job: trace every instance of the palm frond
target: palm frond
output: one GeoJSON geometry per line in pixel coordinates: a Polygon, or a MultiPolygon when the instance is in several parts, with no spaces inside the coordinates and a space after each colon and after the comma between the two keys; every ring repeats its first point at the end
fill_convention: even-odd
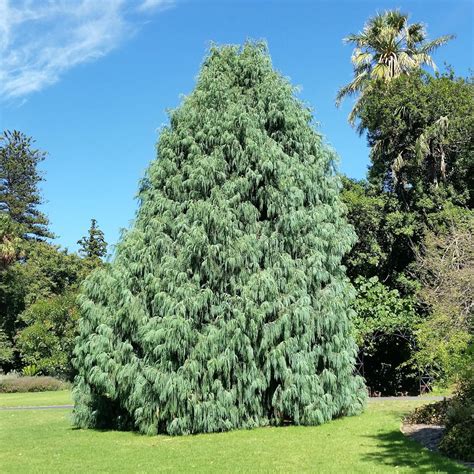
{"type": "Polygon", "coordinates": [[[385,24],[391,28],[395,30],[401,31],[405,26],[408,20],[408,15],[400,12],[399,10],[389,10],[383,14],[385,24]]]}
{"type": "Polygon", "coordinates": [[[397,61],[398,59],[400,74],[402,72],[409,72],[414,69],[418,67],[420,65],[417,59],[413,56],[409,54],[405,51],[401,51],[397,58],[397,61]]]}
{"type": "Polygon", "coordinates": [[[426,38],[426,34],[424,25],[420,23],[415,23],[407,26],[405,34],[406,41],[408,49],[414,48],[418,44],[423,42],[426,38]]]}
{"type": "Polygon", "coordinates": [[[340,88],[337,94],[336,99],[336,105],[339,107],[342,101],[346,96],[350,96],[362,91],[364,87],[365,82],[367,82],[369,78],[369,74],[365,71],[355,77],[350,83],[340,88]]]}
{"type": "Polygon", "coordinates": [[[419,52],[412,55],[413,60],[415,61],[418,67],[420,67],[424,65],[430,66],[433,70],[437,71],[437,67],[433,60],[431,56],[425,53],[423,53],[419,52]]]}
{"type": "Polygon", "coordinates": [[[357,34],[351,34],[342,39],[345,44],[351,43],[354,43],[358,48],[362,47],[368,43],[367,38],[364,33],[361,33],[357,34]]]}
{"type": "Polygon", "coordinates": [[[364,51],[360,50],[362,49],[356,48],[353,53],[351,59],[352,63],[357,66],[370,64],[371,63],[373,59],[373,55],[369,52],[364,51]]]}
{"type": "Polygon", "coordinates": [[[454,35],[445,35],[428,42],[423,44],[423,45],[419,50],[419,51],[424,53],[429,54],[455,37],[454,35]]]}
{"type": "Polygon", "coordinates": [[[389,82],[400,75],[409,74],[425,65],[437,69],[430,54],[455,36],[446,35],[427,42],[425,26],[421,23],[408,24],[408,15],[397,10],[388,10],[369,19],[365,24],[362,32],[355,34],[351,34],[344,38],[344,42],[353,44],[354,48],[351,58],[353,68],[354,80],[339,90],[336,99],[336,105],[339,106],[344,97],[360,93],[359,98],[349,116],[349,122],[353,125],[367,88],[370,87],[371,82],[389,82]]]}
{"type": "Polygon", "coordinates": [[[383,80],[387,79],[389,80],[391,75],[390,70],[390,66],[387,64],[381,63],[377,63],[374,67],[371,74],[371,77],[377,80],[383,80]]]}

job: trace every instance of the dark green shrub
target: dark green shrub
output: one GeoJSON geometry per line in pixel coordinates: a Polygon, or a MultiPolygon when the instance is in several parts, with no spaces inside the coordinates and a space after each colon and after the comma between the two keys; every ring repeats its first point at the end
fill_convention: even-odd
{"type": "Polygon", "coordinates": [[[471,417],[460,423],[454,425],[451,429],[447,430],[439,445],[439,449],[446,454],[452,457],[466,461],[474,462],[474,419],[471,417]]]}
{"type": "Polygon", "coordinates": [[[467,379],[460,383],[454,396],[450,399],[445,399],[441,401],[419,407],[405,417],[404,422],[412,424],[430,424],[445,425],[445,432],[439,446],[440,451],[451,457],[471,462],[474,461],[474,380],[467,379]]]}
{"type": "Polygon", "coordinates": [[[449,400],[445,399],[444,400],[419,407],[414,410],[405,417],[404,422],[411,424],[426,424],[445,425],[447,418],[447,413],[449,406],[449,400]]]}
{"type": "Polygon", "coordinates": [[[12,344],[5,333],[1,328],[0,331],[0,367],[7,364],[12,362],[14,358],[14,349],[12,344]]]}
{"type": "Polygon", "coordinates": [[[27,326],[19,332],[16,339],[16,344],[23,363],[27,364],[27,372],[23,375],[34,375],[39,374],[71,379],[73,375],[72,360],[72,354],[78,323],[78,311],[76,303],[76,294],[72,292],[67,292],[62,295],[40,300],[33,304],[20,315],[20,320],[27,326]]]}
{"type": "Polygon", "coordinates": [[[474,461],[474,379],[462,382],[452,401],[447,414],[446,432],[440,444],[440,450],[451,456],[467,461],[474,461]]]}
{"type": "Polygon", "coordinates": [[[364,375],[367,385],[372,392],[378,391],[385,395],[395,395],[399,392],[417,393],[419,389],[417,372],[409,362],[413,354],[414,332],[418,317],[416,313],[413,298],[404,296],[396,289],[392,289],[376,277],[367,278],[359,277],[354,281],[357,295],[354,305],[356,313],[354,320],[355,337],[363,356],[364,364],[364,375]]]}
{"type": "Polygon", "coordinates": [[[447,413],[446,432],[439,446],[440,450],[450,456],[470,462],[474,462],[474,356],[474,348],[471,347],[466,360],[467,364],[460,383],[456,392],[452,399],[447,413]]]}

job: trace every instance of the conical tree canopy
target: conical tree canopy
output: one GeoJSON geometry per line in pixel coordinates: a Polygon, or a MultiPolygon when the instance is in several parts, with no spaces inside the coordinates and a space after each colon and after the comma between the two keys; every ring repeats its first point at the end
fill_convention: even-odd
{"type": "Polygon", "coordinates": [[[250,43],[241,48],[235,46],[213,47],[205,60],[194,90],[170,116],[170,126],[161,131],[156,160],[152,162],[139,192],[140,206],[133,228],[123,235],[112,265],[93,274],[86,281],[81,299],[82,319],[77,343],[74,420],[77,426],[131,428],[146,433],[188,434],[285,423],[314,425],[362,410],[366,393],[361,379],[352,375],[356,348],[351,336],[350,308],[353,291],[345,276],[341,259],[354,243],[354,233],[345,220],[339,196],[339,181],[334,172],[334,156],[311,125],[312,114],[294,95],[293,86],[274,70],[265,45],[250,43]]]}

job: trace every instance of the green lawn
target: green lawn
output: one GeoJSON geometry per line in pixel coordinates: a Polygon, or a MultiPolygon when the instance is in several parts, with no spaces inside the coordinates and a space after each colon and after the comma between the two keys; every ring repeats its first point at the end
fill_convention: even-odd
{"type": "Polygon", "coordinates": [[[13,406],[35,406],[58,405],[68,405],[72,404],[71,393],[69,390],[62,390],[60,391],[24,393],[14,393],[0,394],[0,407],[13,406]]]}
{"type": "MultiPolygon", "coordinates": [[[[358,417],[340,419],[319,427],[300,427],[266,428],[217,434],[176,437],[163,436],[149,437],[127,432],[83,430],[73,429],[70,424],[70,410],[22,410],[12,411],[0,410],[0,472],[154,472],[158,471],[199,472],[272,472],[365,473],[414,472],[423,473],[443,472],[448,473],[471,472],[458,464],[423,449],[419,445],[404,438],[399,429],[401,415],[420,402],[373,402],[365,413],[358,417]]],[[[0,395],[0,405],[36,405],[69,403],[68,392],[51,392],[47,393],[12,395],[0,395]]]]}

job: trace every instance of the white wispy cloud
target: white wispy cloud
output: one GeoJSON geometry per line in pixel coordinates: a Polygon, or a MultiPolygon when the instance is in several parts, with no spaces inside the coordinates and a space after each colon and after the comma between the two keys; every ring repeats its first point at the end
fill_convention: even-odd
{"type": "Polygon", "coordinates": [[[24,97],[57,82],[66,71],[82,63],[102,57],[118,46],[137,30],[136,14],[149,15],[170,6],[173,2],[169,0],[143,0],[134,2],[123,0],[13,0],[0,0],[0,99],[11,99],[24,97]]]}
{"type": "Polygon", "coordinates": [[[162,10],[168,8],[174,4],[174,0],[144,0],[139,4],[138,9],[140,11],[162,10]]]}

